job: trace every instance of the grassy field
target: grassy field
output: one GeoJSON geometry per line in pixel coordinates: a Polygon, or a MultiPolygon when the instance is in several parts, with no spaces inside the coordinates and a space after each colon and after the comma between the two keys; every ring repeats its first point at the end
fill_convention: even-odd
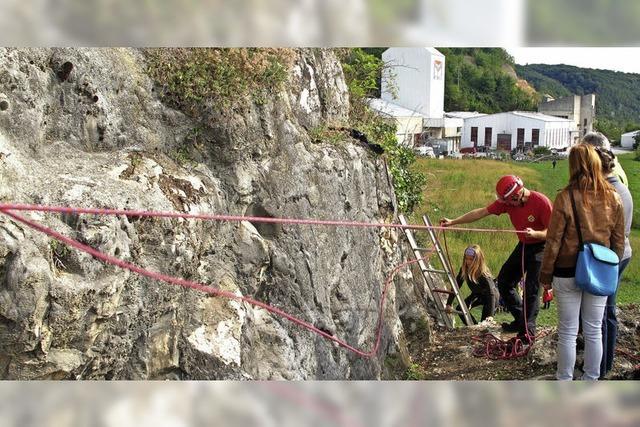
{"type": "MultiPolygon", "coordinates": [[[[443,217],[454,218],[475,208],[486,206],[495,200],[495,183],[500,176],[507,174],[516,174],[523,179],[527,188],[544,193],[553,201],[558,191],[564,187],[568,180],[568,161],[562,160],[558,161],[556,168],[552,168],[552,162],[528,163],[465,159],[461,160],[446,159],[440,160],[419,158],[415,167],[427,176],[423,204],[417,208],[411,218],[412,223],[422,223],[421,216],[426,213],[435,224],[443,217]]],[[[457,270],[460,266],[463,250],[470,244],[478,244],[483,248],[491,271],[496,277],[500,268],[517,243],[516,234],[496,233],[464,232],[448,231],[446,237],[453,267],[457,270]]],[[[631,241],[636,259],[640,253],[640,162],[633,160],[632,154],[620,156],[620,161],[630,181],[630,189],[636,202],[631,241]]],[[[625,272],[618,296],[619,304],[640,302],[640,263],[633,260],[625,272]]],[[[508,216],[502,215],[498,217],[491,216],[474,223],[474,227],[483,228],[512,229],[508,216]]],[[[538,325],[556,325],[557,315],[554,301],[549,310],[540,310],[538,325]]],[[[509,321],[513,318],[508,314],[497,314],[496,321],[509,321]]],[[[426,245],[429,237],[416,234],[422,245],[426,245]]],[[[474,316],[480,318],[480,309],[473,309],[474,316]]],[[[465,285],[463,293],[468,294],[468,289],[465,285]]]]}

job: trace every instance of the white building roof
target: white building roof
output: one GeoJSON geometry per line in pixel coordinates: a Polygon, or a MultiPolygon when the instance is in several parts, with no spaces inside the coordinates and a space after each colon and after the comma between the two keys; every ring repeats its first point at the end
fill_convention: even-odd
{"type": "Polygon", "coordinates": [[[446,112],[444,113],[445,117],[452,118],[459,118],[464,119],[474,117],[483,116],[487,115],[484,113],[480,113],[476,111],[472,112],[466,111],[454,111],[452,112],[446,112]]]}
{"type": "Polygon", "coordinates": [[[386,115],[394,117],[423,117],[421,113],[417,111],[411,110],[393,103],[377,98],[369,98],[368,101],[370,107],[375,110],[386,115]]]}
{"type": "Polygon", "coordinates": [[[511,111],[509,112],[503,112],[486,115],[472,116],[466,118],[473,119],[484,117],[490,117],[499,115],[504,114],[510,114],[531,119],[543,121],[548,122],[559,122],[574,123],[574,121],[569,119],[543,114],[538,112],[522,111],[511,111]]]}
{"type": "Polygon", "coordinates": [[[622,134],[621,136],[625,136],[629,135],[630,136],[634,135],[639,132],[640,132],[640,129],[638,130],[627,132],[622,134]]]}
{"type": "Polygon", "coordinates": [[[572,120],[554,116],[549,115],[537,112],[521,111],[513,111],[509,113],[511,113],[520,116],[540,120],[548,122],[569,122],[573,123],[574,121],[572,120]]]}

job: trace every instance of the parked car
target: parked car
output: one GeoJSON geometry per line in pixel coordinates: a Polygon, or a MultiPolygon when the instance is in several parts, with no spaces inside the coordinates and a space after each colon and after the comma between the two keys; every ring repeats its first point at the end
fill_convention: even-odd
{"type": "Polygon", "coordinates": [[[443,139],[435,138],[431,138],[426,141],[425,145],[433,148],[436,156],[445,155],[448,149],[450,144],[447,140],[443,139]]]}
{"type": "Polygon", "coordinates": [[[474,147],[465,147],[460,149],[460,153],[463,154],[475,154],[477,151],[478,150],[474,147]]]}
{"type": "Polygon", "coordinates": [[[435,158],[436,156],[433,147],[425,146],[420,146],[415,148],[415,152],[420,156],[428,157],[431,158],[435,158]]]}

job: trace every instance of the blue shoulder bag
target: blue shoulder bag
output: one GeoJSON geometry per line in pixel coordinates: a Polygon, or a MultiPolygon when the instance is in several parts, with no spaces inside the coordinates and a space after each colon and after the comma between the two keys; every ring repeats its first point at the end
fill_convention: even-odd
{"type": "Polygon", "coordinates": [[[575,281],[578,288],[597,296],[609,296],[614,294],[617,288],[619,259],[616,253],[611,249],[597,243],[589,242],[583,242],[580,224],[574,197],[571,190],[570,195],[576,228],[579,239],[579,249],[576,267],[575,281]]]}

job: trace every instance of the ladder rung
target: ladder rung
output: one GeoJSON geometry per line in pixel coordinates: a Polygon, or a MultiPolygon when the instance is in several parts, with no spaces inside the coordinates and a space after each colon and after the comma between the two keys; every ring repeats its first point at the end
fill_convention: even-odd
{"type": "Polygon", "coordinates": [[[444,270],[430,269],[426,268],[422,270],[424,271],[422,272],[428,272],[442,274],[450,274],[446,271],[444,270]]]}
{"type": "Polygon", "coordinates": [[[434,288],[433,287],[432,292],[444,293],[449,294],[454,294],[454,292],[449,290],[443,289],[434,288]]]}
{"type": "Polygon", "coordinates": [[[422,252],[429,251],[433,251],[434,248],[415,247],[414,250],[417,250],[422,252]]]}

